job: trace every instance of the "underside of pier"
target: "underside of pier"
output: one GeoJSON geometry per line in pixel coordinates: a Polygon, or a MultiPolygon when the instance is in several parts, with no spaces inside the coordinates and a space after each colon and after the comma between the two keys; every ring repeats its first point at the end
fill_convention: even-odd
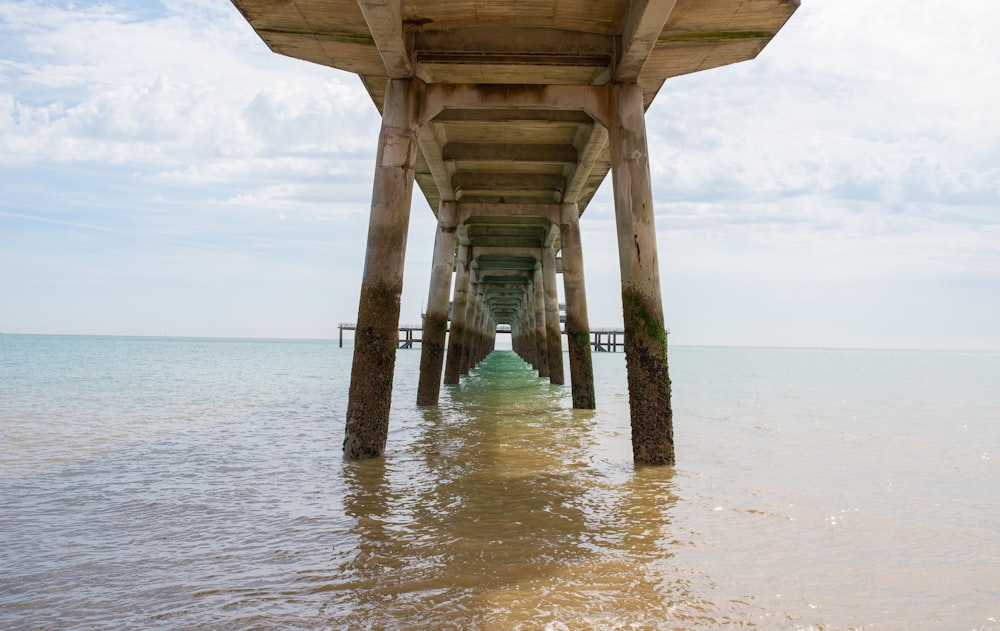
{"type": "Polygon", "coordinates": [[[346,426],[345,454],[352,458],[379,456],[386,446],[405,248],[414,181],[439,219],[422,345],[419,405],[436,405],[442,381],[453,384],[491,350],[496,324],[510,324],[514,349],[554,384],[565,382],[556,281],[562,273],[566,303],[566,335],[573,403],[578,409],[595,407],[579,219],[601,183],[612,171],[619,251],[633,449],[636,463],[673,464],[674,454],[670,389],[644,114],[666,79],[755,58],[797,8],[796,0],[232,0],[272,51],[358,74],[382,117],[346,426]],[[449,299],[455,303],[448,332],[449,299]]]}

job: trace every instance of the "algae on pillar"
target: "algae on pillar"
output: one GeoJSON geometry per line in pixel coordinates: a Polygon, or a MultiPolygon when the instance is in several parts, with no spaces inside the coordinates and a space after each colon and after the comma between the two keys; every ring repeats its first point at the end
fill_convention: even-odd
{"type": "Polygon", "coordinates": [[[350,458],[376,457],[383,453],[387,440],[402,287],[405,249],[410,212],[417,144],[417,115],[421,82],[410,79],[393,79],[388,82],[377,154],[366,255],[358,314],[344,442],[344,454],[350,458]]]}
{"type": "Polygon", "coordinates": [[[568,349],[573,407],[580,409],[592,409],[596,408],[589,322],[579,221],[579,210],[577,204],[564,204],[561,208],[561,222],[560,226],[562,249],[564,294],[566,299],[566,330],[568,349]]]}
{"type": "Polygon", "coordinates": [[[666,337],[660,287],[653,203],[641,86],[633,84],[613,84],[609,133],[622,291],[625,343],[634,461],[643,464],[673,464],[675,460],[666,337]]]}
{"type": "Polygon", "coordinates": [[[545,298],[545,315],[546,341],[550,383],[558,385],[564,384],[565,374],[562,355],[561,332],[556,272],[556,265],[553,247],[543,247],[542,252],[542,262],[543,282],[545,298]]]}
{"type": "Polygon", "coordinates": [[[545,296],[541,263],[536,264],[533,274],[533,315],[534,319],[537,368],[539,377],[549,377],[549,371],[546,321],[545,296]]]}
{"type": "Polygon", "coordinates": [[[421,359],[417,401],[417,405],[436,405],[439,399],[448,324],[448,314],[452,275],[454,265],[457,234],[455,202],[445,201],[440,204],[438,216],[438,227],[435,237],[431,275],[426,312],[424,318],[421,345],[421,359]]]}

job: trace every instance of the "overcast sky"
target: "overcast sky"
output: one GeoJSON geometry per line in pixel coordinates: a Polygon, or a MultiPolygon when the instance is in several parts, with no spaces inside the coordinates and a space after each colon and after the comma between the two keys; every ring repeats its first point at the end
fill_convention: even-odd
{"type": "MultiPolygon", "coordinates": [[[[356,76],[272,54],[226,0],[47,2],[0,0],[0,332],[281,337],[337,337],[337,322],[356,320],[378,126],[378,115],[356,76]]],[[[996,42],[1000,5],[994,0],[804,0],[798,12],[756,60],[667,81],[647,115],[666,317],[673,344],[910,348],[1000,349],[1000,47],[996,42]]],[[[582,220],[591,325],[612,326],[622,323],[609,177],[582,220]]],[[[415,188],[401,320],[418,323],[427,292],[435,218],[415,188]]]]}

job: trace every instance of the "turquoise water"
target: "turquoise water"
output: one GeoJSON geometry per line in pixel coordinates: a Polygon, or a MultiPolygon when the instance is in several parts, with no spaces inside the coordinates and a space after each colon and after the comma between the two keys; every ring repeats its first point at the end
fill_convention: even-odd
{"type": "Polygon", "coordinates": [[[969,353],[676,347],[671,349],[678,466],[636,469],[631,463],[623,354],[595,354],[598,411],[572,411],[567,387],[550,386],[510,352],[495,352],[456,387],[445,387],[439,407],[414,406],[420,351],[399,351],[387,457],[346,463],[340,455],[352,350],[327,341],[216,340],[1,335],[0,345],[0,627],[16,629],[112,628],[633,629],[747,627],[769,629],[1000,629],[1000,353],[969,353]]]}

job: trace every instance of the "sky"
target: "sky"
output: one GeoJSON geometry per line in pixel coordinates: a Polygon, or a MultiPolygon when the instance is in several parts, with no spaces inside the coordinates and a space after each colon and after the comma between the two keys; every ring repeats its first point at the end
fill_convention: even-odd
{"type": "MultiPolygon", "coordinates": [[[[76,2],[0,0],[0,333],[336,338],[338,323],[356,320],[379,120],[357,76],[271,53],[227,0],[76,2]]],[[[996,0],[802,0],[802,6],[756,60],[669,80],[646,113],[664,304],[671,344],[872,348],[1000,350],[1000,49],[995,40],[1000,8],[996,0]]],[[[592,327],[620,326],[622,320],[610,176],[581,219],[590,319],[592,327]]],[[[401,322],[417,324],[426,301],[435,219],[424,197],[415,189],[407,248],[401,322]]]]}

